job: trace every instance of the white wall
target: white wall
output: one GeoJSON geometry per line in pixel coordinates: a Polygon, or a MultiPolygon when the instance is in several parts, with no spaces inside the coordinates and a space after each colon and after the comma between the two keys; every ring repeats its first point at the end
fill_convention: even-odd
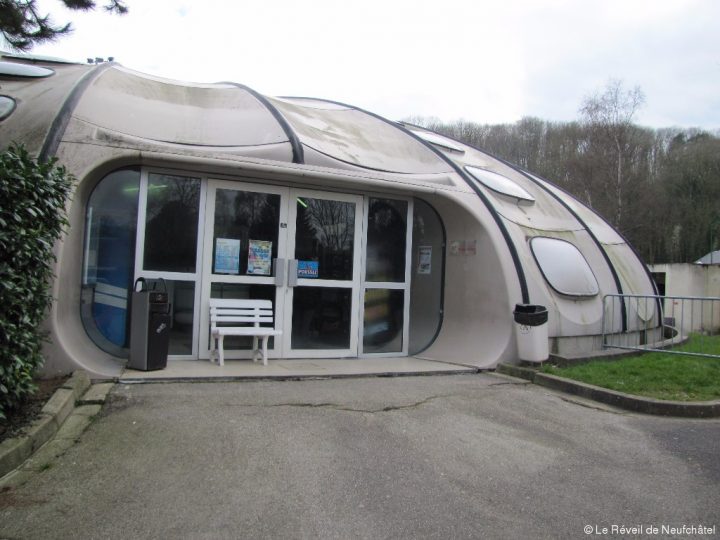
{"type": "Polygon", "coordinates": [[[665,273],[665,297],[694,297],[693,301],[679,298],[666,298],[664,305],[664,317],[674,317],[676,327],[682,326],[683,333],[694,331],[709,331],[714,333],[720,331],[720,265],[699,265],[682,263],[684,264],[657,264],[649,266],[651,273],[665,273]],[[716,298],[716,300],[701,300],[697,298],[716,298]]]}

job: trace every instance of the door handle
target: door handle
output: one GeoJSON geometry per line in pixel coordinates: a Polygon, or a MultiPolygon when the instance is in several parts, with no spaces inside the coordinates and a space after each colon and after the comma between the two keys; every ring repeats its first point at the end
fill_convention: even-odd
{"type": "Polygon", "coordinates": [[[275,268],[275,285],[279,287],[283,286],[285,281],[286,259],[277,258],[273,260],[275,268]]]}
{"type": "Polygon", "coordinates": [[[290,259],[288,262],[288,287],[293,287],[297,286],[298,279],[297,277],[298,263],[298,259],[290,259]]]}

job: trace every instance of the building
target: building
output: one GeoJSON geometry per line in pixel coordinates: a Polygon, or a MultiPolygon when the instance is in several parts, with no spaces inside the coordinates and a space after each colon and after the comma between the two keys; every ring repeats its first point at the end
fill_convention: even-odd
{"type": "MultiPolygon", "coordinates": [[[[517,303],[547,306],[550,349],[558,354],[575,354],[601,349],[604,294],[655,292],[648,271],[625,240],[597,214],[548,181],[469,146],[415,126],[393,122],[352,106],[315,98],[270,98],[236,83],[200,84],[171,81],[135,72],[116,64],[82,65],[47,58],[6,55],[0,60],[0,143],[20,142],[44,159],[55,155],[79,181],[69,208],[70,230],[57,247],[55,304],[46,324],[51,335],[46,368],[50,373],[83,367],[97,377],[117,375],[127,357],[129,297],[136,279],[164,280],[172,303],[171,361],[208,357],[208,300],[215,297],[272,299],[282,337],[271,344],[271,357],[332,358],[411,355],[493,369],[500,361],[517,361],[516,325],[512,315],[517,303]]],[[[625,306],[609,315],[623,332],[632,333],[658,314],[625,306]]],[[[247,357],[247,343],[237,341],[228,357],[247,357]]]]}
{"type": "Polygon", "coordinates": [[[716,251],[707,254],[694,263],[653,264],[648,266],[657,284],[659,294],[665,297],[663,301],[663,313],[667,324],[682,331],[683,336],[695,332],[717,334],[720,330],[720,252],[716,251]]]}

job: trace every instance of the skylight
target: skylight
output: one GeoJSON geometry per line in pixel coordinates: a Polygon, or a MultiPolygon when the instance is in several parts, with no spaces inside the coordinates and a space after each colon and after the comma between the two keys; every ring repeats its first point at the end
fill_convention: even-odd
{"type": "Polygon", "coordinates": [[[472,166],[465,166],[465,170],[472,175],[472,177],[486,187],[501,194],[523,201],[534,203],[535,199],[531,194],[512,180],[498,173],[472,166]]]}

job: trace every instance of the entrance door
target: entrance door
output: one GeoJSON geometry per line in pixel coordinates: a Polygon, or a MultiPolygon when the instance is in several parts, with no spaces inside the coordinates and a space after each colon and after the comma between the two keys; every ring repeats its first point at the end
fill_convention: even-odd
{"type": "MultiPolygon", "coordinates": [[[[223,181],[209,180],[208,184],[204,234],[201,326],[200,331],[200,357],[208,358],[209,352],[209,298],[246,299],[266,299],[272,301],[275,315],[275,328],[283,328],[283,306],[284,302],[288,188],[223,181]]],[[[224,339],[226,358],[249,358],[252,338],[236,336],[229,336],[224,339]]],[[[281,339],[269,338],[268,355],[275,357],[283,356],[281,339]]]]}
{"type": "Polygon", "coordinates": [[[284,343],[284,356],[289,357],[338,357],[357,356],[358,344],[358,324],[360,280],[362,204],[364,200],[359,196],[294,189],[290,191],[288,225],[288,280],[285,292],[284,343]]]}
{"type": "MultiPolygon", "coordinates": [[[[210,298],[233,298],[266,299],[273,301],[276,328],[284,330],[282,337],[270,339],[268,351],[270,357],[335,357],[358,356],[358,315],[359,311],[362,197],[263,185],[212,180],[208,182],[203,249],[202,309],[199,340],[201,358],[209,355],[209,316],[207,307],[210,298]]],[[[226,358],[250,357],[251,338],[225,338],[226,358]]]]}

